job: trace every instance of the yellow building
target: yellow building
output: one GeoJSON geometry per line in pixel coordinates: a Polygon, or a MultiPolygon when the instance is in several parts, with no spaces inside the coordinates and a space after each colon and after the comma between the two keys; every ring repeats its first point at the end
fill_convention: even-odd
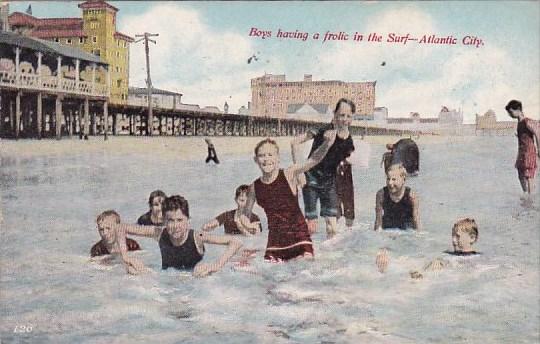
{"type": "MultiPolygon", "coordinates": [[[[114,104],[126,104],[128,95],[129,73],[129,44],[134,41],[131,37],[116,31],[116,18],[117,8],[102,0],[90,0],[77,5],[82,11],[82,18],[37,18],[21,12],[15,12],[9,16],[9,23],[12,31],[33,37],[50,40],[81,49],[101,57],[102,60],[109,64],[110,78],[110,102],[114,104]]],[[[106,79],[105,74],[97,74],[97,82],[106,79]]],[[[81,78],[85,78],[85,74],[90,71],[81,71],[81,78]]],[[[71,74],[70,70],[63,72],[67,75],[71,74]]]]}
{"type": "Polygon", "coordinates": [[[311,75],[304,75],[304,81],[286,81],[286,75],[275,75],[268,74],[251,80],[252,102],[251,114],[255,116],[275,117],[282,118],[293,108],[296,108],[304,104],[311,104],[328,109],[332,109],[340,98],[346,98],[352,100],[356,106],[356,115],[365,116],[372,115],[375,104],[375,88],[376,82],[346,82],[334,80],[328,81],[313,81],[311,75]]]}

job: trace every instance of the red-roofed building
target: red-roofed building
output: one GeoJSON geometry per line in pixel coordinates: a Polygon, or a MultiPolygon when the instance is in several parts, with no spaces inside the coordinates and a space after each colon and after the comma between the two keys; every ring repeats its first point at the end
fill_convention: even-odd
{"type": "Polygon", "coordinates": [[[26,13],[14,12],[9,17],[9,24],[12,31],[32,37],[53,41],[86,51],[96,55],[109,64],[110,79],[111,103],[122,104],[127,104],[129,77],[129,44],[133,42],[133,38],[125,34],[116,31],[116,18],[117,8],[102,0],[89,0],[77,5],[82,11],[82,18],[37,18],[26,13]]]}

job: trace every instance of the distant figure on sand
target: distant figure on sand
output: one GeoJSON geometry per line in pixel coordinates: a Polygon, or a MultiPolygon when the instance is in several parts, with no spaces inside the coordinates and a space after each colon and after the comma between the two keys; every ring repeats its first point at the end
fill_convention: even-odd
{"type": "MultiPolygon", "coordinates": [[[[120,216],[115,210],[107,210],[98,215],[96,220],[98,232],[101,238],[101,240],[92,246],[90,253],[91,257],[107,255],[113,253],[119,253],[120,251],[117,240],[117,236],[114,229],[115,225],[120,224],[120,216]]],[[[135,251],[141,249],[138,243],[134,240],[129,238],[125,238],[126,246],[129,251],[135,251]]]]}
{"type": "Polygon", "coordinates": [[[352,117],[356,110],[355,104],[351,101],[342,97],[337,103],[334,111],[334,115],[331,123],[318,130],[312,130],[298,136],[292,140],[291,145],[293,163],[297,163],[298,151],[299,145],[313,139],[312,147],[309,156],[310,158],[324,141],[326,132],[331,131],[337,132],[335,139],[322,161],[305,173],[305,177],[306,183],[302,190],[303,194],[305,215],[308,221],[308,225],[311,233],[315,232],[317,227],[317,201],[320,201],[320,216],[325,217],[327,238],[333,237],[336,232],[336,226],[338,211],[338,205],[336,189],[336,173],[338,165],[355,150],[352,137],[349,131],[349,127],[352,121],[352,117]]]}
{"type": "Polygon", "coordinates": [[[259,217],[256,214],[252,213],[249,219],[246,218],[240,221],[240,217],[245,217],[245,209],[247,202],[249,190],[249,185],[241,185],[236,189],[235,196],[235,201],[237,205],[237,209],[227,211],[219,215],[214,219],[208,222],[202,226],[202,230],[209,232],[222,225],[223,225],[225,234],[243,234],[248,236],[256,234],[262,231],[259,217]]]}
{"type": "Polygon", "coordinates": [[[336,130],[327,130],[324,135],[324,141],[311,155],[304,164],[293,165],[285,169],[280,169],[279,162],[279,147],[275,141],[268,138],[258,143],[255,148],[255,160],[263,175],[251,184],[246,207],[246,214],[248,218],[256,201],[265,211],[268,222],[268,240],[264,259],[275,262],[284,261],[299,257],[313,257],[314,252],[306,221],[299,207],[298,200],[299,177],[304,173],[320,162],[336,139],[336,130]]]}
{"type": "Polygon", "coordinates": [[[165,228],[158,226],[143,226],[124,224],[119,224],[115,227],[120,243],[120,252],[127,269],[128,273],[136,274],[142,272],[144,267],[139,261],[128,256],[126,247],[122,240],[128,234],[154,238],[158,242],[162,260],[162,269],[173,268],[183,270],[193,271],[193,276],[202,277],[220,270],[225,264],[238,250],[242,246],[241,242],[231,236],[224,236],[214,235],[190,229],[189,218],[189,208],[188,201],[179,195],[175,195],[165,199],[162,206],[165,224],[165,228]],[[205,252],[205,244],[227,245],[228,247],[217,261],[212,264],[201,263],[205,252]]]}
{"type": "Polygon", "coordinates": [[[379,190],[376,195],[376,208],[375,206],[376,216],[374,230],[393,228],[405,229],[412,228],[417,230],[421,230],[419,215],[419,201],[417,195],[410,188],[405,186],[405,182],[407,175],[405,168],[400,164],[391,166],[386,173],[386,186],[379,190]]]}
{"type": "Polygon", "coordinates": [[[136,224],[149,226],[152,225],[163,225],[162,208],[162,204],[167,195],[161,190],[156,190],[150,193],[148,202],[149,206],[149,211],[139,217],[136,224]]]}
{"type": "Polygon", "coordinates": [[[211,160],[215,162],[213,163],[219,164],[219,160],[214,146],[210,139],[206,138],[205,137],[205,141],[207,145],[208,153],[207,157],[205,162],[207,163],[211,160]]]}
{"type": "Polygon", "coordinates": [[[385,171],[392,165],[397,164],[402,164],[405,168],[408,174],[412,176],[417,175],[419,170],[419,150],[417,145],[412,139],[408,138],[401,139],[393,144],[387,144],[386,148],[390,151],[383,154],[383,158],[381,165],[384,163],[385,171]]]}
{"type": "Polygon", "coordinates": [[[537,165],[537,155],[540,156],[539,141],[539,129],[538,122],[526,117],[525,116],[522,111],[522,102],[515,100],[511,100],[506,106],[505,108],[509,115],[511,117],[518,120],[517,130],[518,146],[518,151],[515,166],[518,172],[518,176],[523,192],[529,195],[534,191],[534,182],[537,165]]]}

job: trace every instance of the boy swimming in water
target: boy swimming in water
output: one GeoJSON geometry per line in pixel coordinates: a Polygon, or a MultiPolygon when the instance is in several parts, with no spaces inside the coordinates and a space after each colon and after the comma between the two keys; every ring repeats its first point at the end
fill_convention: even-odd
{"type": "Polygon", "coordinates": [[[251,212],[251,218],[247,221],[240,221],[240,217],[244,216],[249,190],[249,185],[240,185],[235,192],[235,201],[237,205],[237,209],[225,212],[219,215],[214,219],[208,222],[202,226],[202,230],[207,232],[211,231],[220,226],[223,225],[225,234],[243,234],[248,236],[256,234],[262,231],[259,217],[255,214],[251,212]]]}
{"type": "Polygon", "coordinates": [[[203,277],[221,269],[225,264],[238,250],[242,246],[241,242],[231,236],[220,236],[190,229],[188,201],[181,196],[175,195],[165,199],[162,206],[165,227],[157,226],[140,226],[123,224],[117,225],[115,229],[120,241],[120,252],[129,273],[137,273],[141,271],[141,266],[133,265],[132,258],[127,255],[127,246],[121,240],[128,234],[154,238],[158,242],[162,260],[162,269],[174,268],[182,270],[193,271],[193,275],[197,277],[203,277]],[[201,262],[205,252],[205,244],[227,245],[228,247],[219,259],[213,265],[201,262]]]}
{"type": "MultiPolygon", "coordinates": [[[[101,240],[92,246],[90,253],[91,257],[101,256],[119,252],[119,248],[116,234],[114,229],[115,225],[120,223],[120,217],[116,211],[112,210],[107,210],[98,215],[97,220],[96,218],[97,227],[101,240]]],[[[125,238],[125,243],[129,251],[141,250],[139,244],[134,240],[129,238],[125,238]]]]}
{"type": "Polygon", "coordinates": [[[374,230],[379,230],[389,228],[394,228],[405,229],[412,228],[419,231],[421,228],[419,217],[419,201],[417,195],[410,188],[405,186],[407,172],[403,166],[401,164],[390,166],[386,173],[386,186],[378,191],[376,195],[376,217],[374,226],[374,230]]]}
{"type": "Polygon", "coordinates": [[[162,211],[161,207],[163,202],[167,195],[161,190],[156,190],[150,193],[149,200],[149,211],[138,218],[137,224],[142,225],[163,225],[162,211]]]}

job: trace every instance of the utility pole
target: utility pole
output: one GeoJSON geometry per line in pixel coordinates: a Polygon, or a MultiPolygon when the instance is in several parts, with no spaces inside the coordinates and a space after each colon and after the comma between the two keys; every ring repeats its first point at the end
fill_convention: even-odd
{"type": "Polygon", "coordinates": [[[152,136],[153,132],[153,124],[152,101],[152,84],[150,74],[149,51],[149,47],[148,43],[149,41],[156,44],[156,41],[149,38],[150,37],[156,37],[160,34],[153,34],[146,32],[143,34],[138,34],[134,36],[140,38],[134,42],[136,43],[144,40],[145,48],[146,62],[147,76],[146,80],[148,103],[147,136],[152,136]]]}

